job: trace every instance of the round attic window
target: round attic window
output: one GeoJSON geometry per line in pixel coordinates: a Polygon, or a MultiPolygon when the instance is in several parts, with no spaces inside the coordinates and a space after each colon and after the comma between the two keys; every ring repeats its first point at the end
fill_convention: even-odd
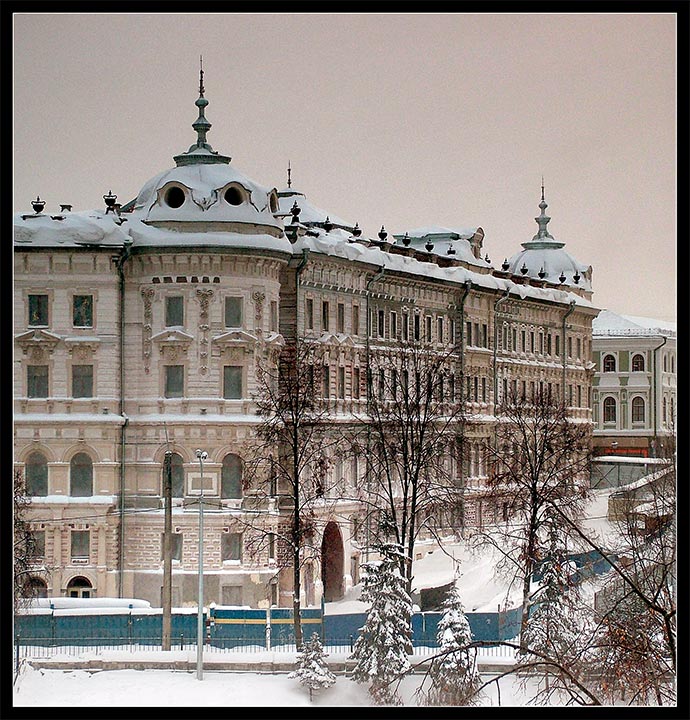
{"type": "Polygon", "coordinates": [[[229,204],[237,206],[243,203],[244,199],[243,193],[236,187],[232,186],[227,189],[224,194],[224,198],[229,204]]]}
{"type": "Polygon", "coordinates": [[[172,208],[178,208],[184,204],[185,200],[185,194],[183,190],[176,186],[172,186],[174,187],[169,188],[165,194],[164,199],[167,205],[172,208]]]}

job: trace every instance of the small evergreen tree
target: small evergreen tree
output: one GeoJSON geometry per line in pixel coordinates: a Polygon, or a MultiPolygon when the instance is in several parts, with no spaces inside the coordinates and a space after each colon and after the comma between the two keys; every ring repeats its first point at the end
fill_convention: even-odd
{"type": "Polygon", "coordinates": [[[314,632],[310,640],[303,644],[298,659],[297,669],[287,677],[298,678],[300,683],[308,688],[310,701],[312,701],[314,691],[330,687],[336,682],[336,678],[328,667],[325,661],[326,655],[323,650],[318,634],[314,632]]]}
{"type": "Polygon", "coordinates": [[[363,565],[365,572],[362,600],[371,604],[366,621],[355,644],[352,659],[356,660],[352,678],[359,683],[370,682],[369,693],[377,705],[398,705],[402,702],[393,683],[410,669],[409,655],[412,651],[411,630],[412,603],[406,588],[406,583],[400,571],[400,557],[401,550],[399,546],[384,546],[381,550],[382,560],[363,565]]]}
{"type": "Polygon", "coordinates": [[[443,605],[443,614],[438,624],[437,635],[440,657],[434,658],[429,672],[432,684],[427,696],[428,703],[432,705],[447,705],[462,706],[476,704],[476,692],[480,685],[480,681],[476,661],[476,650],[468,647],[473,640],[468,620],[464,613],[457,587],[453,585],[443,605]]]}

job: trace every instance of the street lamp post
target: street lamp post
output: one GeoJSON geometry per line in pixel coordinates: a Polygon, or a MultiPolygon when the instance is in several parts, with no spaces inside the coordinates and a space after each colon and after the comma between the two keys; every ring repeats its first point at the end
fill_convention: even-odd
{"type": "Polygon", "coordinates": [[[200,466],[199,518],[198,523],[198,609],[197,636],[197,680],[203,680],[203,648],[204,634],[203,611],[203,481],[203,463],[208,457],[208,453],[197,448],[196,453],[200,466]]]}

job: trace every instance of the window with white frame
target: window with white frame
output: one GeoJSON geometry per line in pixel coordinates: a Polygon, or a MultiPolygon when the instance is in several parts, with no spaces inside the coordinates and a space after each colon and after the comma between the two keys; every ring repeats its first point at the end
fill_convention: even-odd
{"type": "Polygon", "coordinates": [[[616,399],[608,395],[603,402],[603,419],[605,423],[616,423],[616,399]]]}
{"type": "Polygon", "coordinates": [[[243,297],[229,296],[225,298],[224,317],[224,323],[226,328],[241,328],[243,320],[243,297]]]}
{"type": "Polygon", "coordinates": [[[166,327],[182,327],[184,324],[184,298],[181,296],[168,296],[165,300],[165,323],[166,327]]]}
{"type": "Polygon", "coordinates": [[[242,366],[224,366],[223,371],[223,399],[240,399],[243,397],[242,366]]]}
{"type": "Polygon", "coordinates": [[[632,399],[631,408],[632,406],[632,423],[644,423],[645,419],[645,402],[643,397],[637,396],[632,399]]]}

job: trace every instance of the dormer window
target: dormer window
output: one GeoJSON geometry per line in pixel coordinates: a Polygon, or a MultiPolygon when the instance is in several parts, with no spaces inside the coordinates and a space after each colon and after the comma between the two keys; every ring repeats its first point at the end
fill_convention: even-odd
{"type": "Polygon", "coordinates": [[[233,206],[237,206],[242,204],[245,200],[245,196],[242,190],[236,185],[232,185],[226,189],[223,196],[226,202],[233,206]]]}
{"type": "Polygon", "coordinates": [[[186,195],[183,189],[177,186],[171,186],[165,193],[164,200],[167,205],[172,208],[179,208],[185,203],[186,195]]]}
{"type": "Polygon", "coordinates": [[[269,202],[270,210],[272,214],[277,214],[279,211],[279,207],[278,198],[277,194],[273,192],[269,196],[269,202]]]}

